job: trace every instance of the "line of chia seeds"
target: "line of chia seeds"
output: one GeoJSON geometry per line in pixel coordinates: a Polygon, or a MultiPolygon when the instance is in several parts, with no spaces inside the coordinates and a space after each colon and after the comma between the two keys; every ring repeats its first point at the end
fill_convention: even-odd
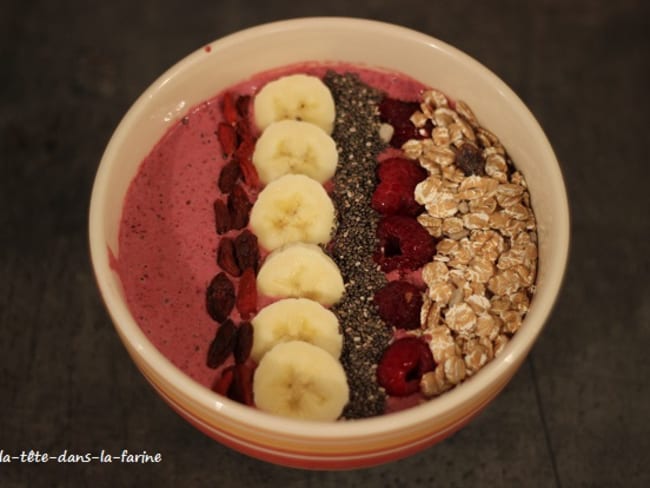
{"type": "Polygon", "coordinates": [[[372,253],[376,246],[376,231],[378,215],[371,207],[371,200],[376,184],[376,172],[377,156],[386,146],[379,137],[379,127],[378,104],[382,96],[378,91],[361,82],[356,75],[328,72],[323,81],[331,91],[336,105],[336,119],[332,136],[337,144],[339,159],[332,196],[337,211],[338,223],[332,242],[328,250],[340,269],[346,286],[346,291],[341,300],[332,309],[339,319],[344,337],[341,362],[346,372],[350,389],[350,400],[343,412],[343,418],[350,419],[374,416],[384,414],[386,397],[376,378],[376,366],[392,335],[390,329],[379,317],[373,301],[374,292],[386,284],[386,279],[372,259],[372,253]]]}

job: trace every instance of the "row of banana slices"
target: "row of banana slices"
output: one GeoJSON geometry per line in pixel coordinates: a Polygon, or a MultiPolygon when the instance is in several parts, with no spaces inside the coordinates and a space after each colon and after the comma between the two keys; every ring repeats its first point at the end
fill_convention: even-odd
{"type": "Polygon", "coordinates": [[[327,308],[339,301],[344,291],[344,283],[338,266],[319,246],[330,241],[335,221],[334,205],[323,186],[335,173],[338,160],[336,145],[331,136],[335,114],[334,100],[329,90],[319,78],[302,74],[284,76],[266,84],[255,97],[253,110],[256,124],[262,132],[254,148],[253,163],[264,186],[251,210],[250,225],[261,246],[270,252],[258,272],[257,287],[262,294],[281,299],[263,308],[252,320],[254,332],[251,356],[258,364],[253,381],[253,390],[256,406],[262,410],[281,415],[312,420],[336,420],[349,400],[347,378],[339,360],[342,347],[342,337],[337,317],[327,308]]]}

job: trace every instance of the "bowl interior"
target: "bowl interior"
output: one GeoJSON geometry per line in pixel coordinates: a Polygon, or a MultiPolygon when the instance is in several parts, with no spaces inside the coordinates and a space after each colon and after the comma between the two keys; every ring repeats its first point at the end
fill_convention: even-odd
{"type": "Polygon", "coordinates": [[[402,72],[469,104],[482,124],[499,137],[528,181],[539,232],[539,262],[537,292],[523,326],[501,356],[493,361],[474,378],[434,401],[406,412],[390,415],[391,419],[370,419],[348,425],[314,425],[312,433],[327,435],[381,428],[396,428],[432,416],[445,414],[467,401],[480,390],[495,385],[504,375],[511,376],[537,337],[558,293],[566,263],[569,237],[568,208],[564,185],[558,164],[546,136],[524,104],[504,83],[480,64],[449,45],[428,36],[397,26],[359,19],[313,18],[273,23],[239,32],[212,43],[209,49],[200,49],[181,61],[156,80],[134,104],[116,130],[106,149],[96,176],[90,208],[90,239],[92,260],[100,289],[120,335],[145,362],[181,391],[200,403],[247,421],[257,422],[262,415],[271,429],[304,431],[303,423],[268,416],[228,401],[193,382],[163,358],[141,332],[125,303],[119,278],[110,265],[110,255],[119,256],[118,232],[123,202],[127,189],[141,162],[166,130],[194,106],[233,84],[264,70],[303,61],[343,61],[402,72]]]}

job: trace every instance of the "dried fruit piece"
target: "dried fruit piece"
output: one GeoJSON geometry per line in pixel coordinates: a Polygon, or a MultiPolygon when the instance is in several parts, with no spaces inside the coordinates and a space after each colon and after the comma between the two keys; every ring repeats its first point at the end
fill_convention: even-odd
{"type": "Polygon", "coordinates": [[[218,187],[225,195],[231,192],[242,175],[239,163],[235,160],[231,160],[229,163],[224,166],[220,172],[218,183],[218,187]]]}
{"type": "Polygon", "coordinates": [[[245,229],[235,238],[234,243],[235,257],[240,269],[252,268],[253,270],[257,271],[260,257],[257,237],[252,232],[247,229],[245,229]]]}
{"type": "MultiPolygon", "coordinates": [[[[251,187],[258,187],[260,182],[255,168],[252,163],[252,156],[255,146],[255,141],[248,120],[248,115],[250,104],[250,96],[246,95],[235,97],[232,93],[226,92],[223,98],[222,110],[227,123],[223,123],[218,126],[218,135],[221,134],[220,140],[224,139],[227,149],[233,149],[228,151],[223,151],[229,155],[234,155],[234,159],[240,167],[240,171],[244,178],[245,183],[251,187]],[[222,124],[230,128],[222,127],[222,124]]],[[[224,141],[221,146],[224,147],[224,141]]]]}
{"type": "Polygon", "coordinates": [[[231,156],[234,152],[237,147],[237,142],[238,137],[234,127],[229,124],[224,122],[220,122],[217,127],[216,133],[217,137],[222,149],[223,157],[225,158],[231,156]]]}
{"type": "Polygon", "coordinates": [[[417,220],[411,217],[393,215],[382,218],[379,222],[377,227],[378,247],[373,256],[374,261],[378,264],[384,272],[396,270],[414,270],[431,261],[435,252],[435,241],[429,233],[419,224],[417,220]]]}
{"type": "Polygon", "coordinates": [[[248,223],[250,212],[252,205],[241,185],[235,185],[228,197],[228,208],[230,216],[230,225],[232,229],[243,229],[248,223]]]}
{"type": "Polygon", "coordinates": [[[458,168],[460,168],[466,176],[475,175],[485,175],[485,164],[481,152],[482,151],[472,144],[464,143],[458,149],[455,162],[458,168]]]}
{"type": "Polygon", "coordinates": [[[247,117],[248,109],[250,105],[250,97],[246,96],[238,98],[237,106],[240,113],[241,117],[237,124],[237,131],[240,138],[239,144],[235,152],[235,156],[244,177],[246,184],[253,188],[259,187],[260,183],[259,177],[256,169],[252,162],[252,156],[254,152],[256,142],[247,117]]]}
{"type": "Polygon", "coordinates": [[[233,381],[234,371],[234,364],[223,369],[220,376],[216,379],[212,385],[211,389],[217,393],[227,397],[228,391],[233,381]]]}
{"type": "Polygon", "coordinates": [[[255,147],[255,140],[247,124],[243,123],[240,126],[240,141],[239,145],[235,151],[234,155],[240,166],[241,171],[244,177],[244,181],[251,187],[258,187],[260,183],[259,177],[255,168],[252,162],[252,157],[255,147]]]}
{"type": "Polygon", "coordinates": [[[231,92],[226,92],[223,96],[223,101],[221,106],[223,115],[226,122],[232,125],[236,124],[238,117],[238,113],[235,100],[235,95],[231,92]]]}
{"type": "Polygon", "coordinates": [[[252,388],[254,368],[247,364],[245,363],[235,365],[234,370],[233,379],[228,390],[227,395],[230,399],[249,406],[253,406],[253,386],[252,388]]]}
{"type": "Polygon", "coordinates": [[[239,286],[236,301],[236,307],[243,319],[247,320],[253,316],[257,310],[257,290],[255,273],[253,268],[246,268],[243,272],[239,281],[239,286]]]}
{"type": "Polygon", "coordinates": [[[240,132],[241,139],[239,144],[236,150],[235,155],[240,162],[243,160],[252,160],[252,156],[254,151],[255,145],[255,140],[251,133],[249,133],[246,125],[241,125],[242,129],[242,132],[240,132]]]}
{"type": "Polygon", "coordinates": [[[402,215],[415,216],[422,212],[423,207],[415,201],[414,192],[416,185],[427,177],[427,172],[416,162],[405,158],[395,157],[384,160],[379,166],[377,172],[379,183],[372,197],[372,208],[384,215],[391,215],[398,214],[402,215]]]}
{"type": "Polygon", "coordinates": [[[248,118],[250,104],[251,96],[249,95],[241,95],[237,97],[235,104],[238,114],[241,119],[247,120],[248,118]]]}
{"type": "Polygon", "coordinates": [[[383,387],[389,395],[398,396],[406,396],[418,392],[420,388],[420,379],[426,373],[433,370],[436,366],[430,348],[423,340],[416,337],[405,337],[394,342],[386,349],[378,365],[377,372],[378,384],[383,387]]]}
{"type": "Polygon", "coordinates": [[[420,327],[420,311],[423,304],[422,291],[416,286],[411,283],[404,281],[391,281],[386,285],[375,293],[374,297],[374,301],[377,306],[379,315],[388,325],[402,329],[415,329],[420,327]]]}
{"type": "Polygon", "coordinates": [[[217,263],[221,269],[222,269],[232,276],[239,277],[242,271],[236,260],[235,251],[233,240],[227,237],[222,237],[219,243],[217,254],[217,263]]]}
{"type": "Polygon", "coordinates": [[[231,229],[231,221],[230,212],[228,208],[225,203],[221,199],[216,199],[213,205],[215,217],[215,226],[217,234],[221,235],[225,233],[231,229]]]}
{"type": "Polygon", "coordinates": [[[213,370],[222,365],[225,361],[232,353],[234,349],[237,329],[231,319],[226,319],[219,327],[214,338],[209,347],[208,351],[206,365],[213,370]]]}
{"type": "Polygon", "coordinates": [[[224,272],[219,272],[212,280],[207,288],[206,299],[206,307],[209,315],[216,321],[221,323],[226,320],[234,307],[235,303],[235,289],[233,284],[224,272]]]}
{"type": "Polygon", "coordinates": [[[236,341],[233,353],[236,364],[242,364],[248,359],[251,353],[253,342],[253,327],[251,323],[247,321],[243,321],[237,329],[236,341]]]}
{"type": "Polygon", "coordinates": [[[224,368],[219,377],[214,382],[212,386],[212,390],[235,401],[246,405],[253,406],[253,400],[252,383],[254,368],[246,364],[235,364],[224,368]]]}
{"type": "Polygon", "coordinates": [[[244,181],[251,187],[258,187],[260,184],[259,176],[250,158],[244,160],[240,160],[239,162],[242,173],[244,177],[244,181]]]}

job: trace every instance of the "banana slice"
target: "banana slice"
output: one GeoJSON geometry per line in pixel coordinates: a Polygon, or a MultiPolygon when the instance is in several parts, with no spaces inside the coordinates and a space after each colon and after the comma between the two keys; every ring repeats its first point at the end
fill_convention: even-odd
{"type": "Polygon", "coordinates": [[[330,241],[333,229],[335,216],[334,205],[321,184],[305,175],[296,175],[288,174],[277,179],[268,184],[260,193],[251,211],[249,220],[252,231],[256,234],[261,245],[268,250],[273,250],[285,244],[298,241],[324,244],[330,241]]]}
{"type": "Polygon", "coordinates": [[[344,284],[340,271],[335,263],[318,245],[296,242],[277,249],[267,256],[258,273],[257,280],[258,289],[261,294],[272,297],[280,297],[309,298],[325,306],[329,306],[339,301],[344,291],[344,284]]]}
{"type": "Polygon", "coordinates": [[[255,97],[253,109],[255,121],[259,129],[263,130],[273,122],[278,120],[289,119],[301,120],[312,123],[320,127],[328,134],[332,133],[335,116],[335,102],[329,89],[318,77],[302,74],[295,74],[279,78],[266,84],[255,97]]]}
{"type": "Polygon", "coordinates": [[[303,174],[321,183],[330,179],[335,173],[338,160],[338,154],[335,141],[319,127],[310,123],[294,120],[282,120],[270,124],[262,133],[255,146],[252,161],[256,168],[261,181],[266,184],[279,177],[286,174],[303,174]]]}
{"type": "Polygon", "coordinates": [[[331,421],[338,419],[349,400],[349,389],[345,373],[340,363],[331,355],[322,349],[305,341],[292,341],[278,344],[265,354],[256,368],[253,380],[253,391],[255,404],[259,409],[275,414],[308,420],[331,421]]]}
{"type": "Polygon", "coordinates": [[[339,330],[339,323],[335,314],[315,301],[303,298],[286,298],[264,307],[252,320],[253,330],[253,344],[251,356],[257,363],[271,349],[279,343],[297,340],[308,342],[330,353],[334,358],[338,359],[341,353],[343,336],[339,330]]]}

